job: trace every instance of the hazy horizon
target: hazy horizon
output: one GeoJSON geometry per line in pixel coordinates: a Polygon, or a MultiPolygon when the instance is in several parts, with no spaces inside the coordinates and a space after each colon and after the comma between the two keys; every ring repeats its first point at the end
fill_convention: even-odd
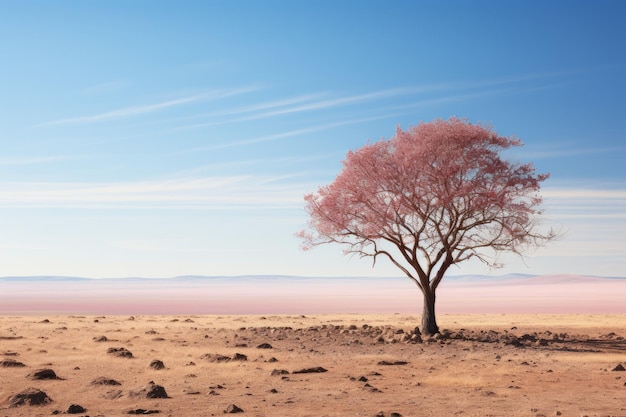
{"type": "MultiPolygon", "coordinates": [[[[422,296],[417,287],[406,277],[350,277],[233,276],[227,277],[183,277],[164,279],[141,279],[137,278],[95,279],[52,277],[0,278],[3,290],[0,294],[0,314],[165,314],[296,314],[329,313],[392,313],[421,314],[422,296]]],[[[539,276],[512,275],[503,277],[475,276],[450,277],[442,282],[437,292],[437,311],[441,314],[451,313],[468,314],[482,313],[567,314],[595,314],[624,313],[623,294],[626,278],[606,278],[569,275],[539,276]]]]}

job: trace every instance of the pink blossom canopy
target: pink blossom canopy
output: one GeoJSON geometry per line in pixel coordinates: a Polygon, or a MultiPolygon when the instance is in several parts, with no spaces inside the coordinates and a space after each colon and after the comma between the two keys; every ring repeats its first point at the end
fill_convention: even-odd
{"type": "Polygon", "coordinates": [[[495,255],[505,250],[520,254],[524,248],[552,238],[553,232],[541,233],[536,219],[540,212],[540,183],[548,178],[548,174],[536,174],[533,164],[517,164],[502,159],[501,152],[512,147],[523,145],[518,139],[503,137],[487,127],[472,124],[465,120],[452,118],[420,124],[405,131],[398,128],[395,137],[366,145],[347,154],[342,171],[332,183],[305,197],[307,210],[311,217],[309,225],[313,232],[301,232],[305,249],[322,243],[335,242],[345,245],[347,252],[367,256],[385,255],[421,287],[430,286],[434,291],[449,266],[474,257],[495,266],[495,255]],[[400,250],[392,255],[388,247],[400,250]]]}

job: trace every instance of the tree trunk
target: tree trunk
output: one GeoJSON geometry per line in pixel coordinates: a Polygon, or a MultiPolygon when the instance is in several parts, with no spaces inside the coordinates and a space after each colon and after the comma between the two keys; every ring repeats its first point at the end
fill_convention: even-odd
{"type": "Polygon", "coordinates": [[[433,335],[440,332],[438,326],[436,322],[435,309],[435,292],[426,287],[423,292],[424,298],[421,330],[423,334],[428,335],[433,335]]]}

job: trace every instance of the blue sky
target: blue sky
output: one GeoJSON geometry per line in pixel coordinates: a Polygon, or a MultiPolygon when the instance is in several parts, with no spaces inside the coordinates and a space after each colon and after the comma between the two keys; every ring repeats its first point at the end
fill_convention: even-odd
{"type": "Polygon", "coordinates": [[[508,155],[516,161],[534,161],[539,171],[552,173],[543,190],[546,223],[564,230],[562,239],[528,255],[527,259],[505,258],[506,268],[492,271],[479,264],[464,264],[451,274],[556,273],[626,276],[626,79],[626,2],[616,1],[343,1],[0,1],[0,275],[69,275],[93,277],[272,274],[327,276],[378,276],[401,275],[391,266],[343,256],[341,248],[333,245],[302,253],[295,235],[307,222],[302,196],[333,180],[347,151],[423,121],[455,116],[492,125],[499,134],[518,136],[526,145],[508,155]]]}

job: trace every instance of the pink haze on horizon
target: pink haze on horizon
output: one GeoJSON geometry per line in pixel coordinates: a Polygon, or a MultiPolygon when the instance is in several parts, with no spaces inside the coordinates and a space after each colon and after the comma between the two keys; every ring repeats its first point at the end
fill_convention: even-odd
{"type": "MultiPolygon", "coordinates": [[[[34,281],[0,281],[0,314],[129,314],[142,315],[199,314],[308,314],[339,313],[392,313],[421,314],[422,298],[418,288],[407,279],[310,278],[284,277],[265,279],[261,278],[225,277],[184,281],[164,279],[160,280],[89,280],[58,282],[34,281]]],[[[462,280],[451,279],[443,281],[437,296],[437,313],[442,314],[512,313],[527,314],[591,314],[626,313],[624,299],[626,280],[566,275],[516,279],[462,280]]]]}

